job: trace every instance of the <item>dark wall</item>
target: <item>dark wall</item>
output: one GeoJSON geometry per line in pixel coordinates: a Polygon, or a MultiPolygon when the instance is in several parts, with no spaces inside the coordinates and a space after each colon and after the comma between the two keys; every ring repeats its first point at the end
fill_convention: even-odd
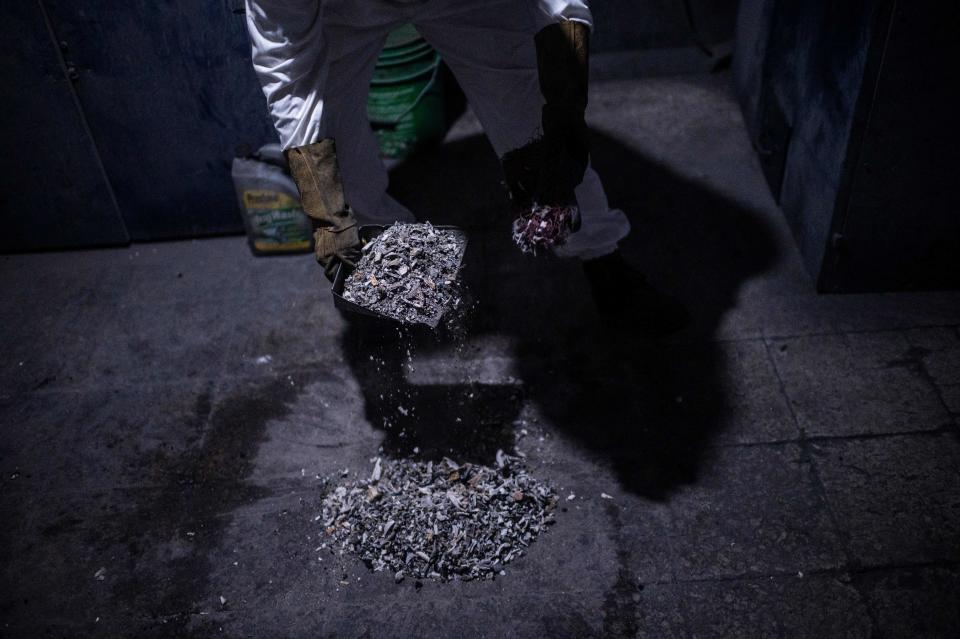
{"type": "Polygon", "coordinates": [[[749,130],[771,188],[791,226],[807,266],[821,291],[873,291],[960,286],[960,200],[951,186],[958,163],[958,141],[953,83],[946,79],[954,75],[955,8],[948,3],[857,0],[816,4],[799,0],[744,0],[740,10],[734,66],[736,87],[749,130]]]}
{"type": "Polygon", "coordinates": [[[5,8],[0,25],[0,78],[5,88],[0,106],[0,128],[3,151],[0,155],[0,208],[4,228],[0,236],[0,251],[27,248],[48,248],[67,244],[82,245],[126,243],[128,236],[92,139],[75,100],[71,84],[61,60],[57,43],[52,37],[43,11],[37,3],[16,2],[5,8]]]}

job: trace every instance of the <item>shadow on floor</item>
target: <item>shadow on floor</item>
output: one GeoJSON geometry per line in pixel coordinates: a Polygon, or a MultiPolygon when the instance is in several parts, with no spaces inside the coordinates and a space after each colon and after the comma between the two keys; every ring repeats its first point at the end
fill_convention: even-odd
{"type": "Polygon", "coordinates": [[[465,279],[479,302],[469,324],[469,336],[503,335],[514,344],[515,367],[522,385],[414,385],[406,379],[411,356],[451,346],[433,336],[385,330],[374,322],[351,320],[342,342],[346,358],[363,391],[369,423],[386,429],[386,452],[490,462],[497,448],[512,449],[514,422],[526,400],[533,403],[551,426],[612,466],[625,489],[652,499],[665,499],[676,487],[695,481],[704,449],[720,429],[727,410],[723,387],[725,363],[722,347],[710,338],[745,280],[766,270],[777,257],[774,240],[765,223],[736,203],[603,135],[593,136],[593,162],[605,184],[611,205],[625,210],[634,228],[620,248],[659,287],[682,299],[695,319],[692,328],[676,338],[659,342],[632,331],[611,331],[598,319],[579,261],[524,256],[511,245],[508,232],[513,213],[501,187],[499,165],[484,137],[476,136],[448,144],[396,167],[392,175],[392,193],[422,219],[465,227],[471,244],[465,279]]]}

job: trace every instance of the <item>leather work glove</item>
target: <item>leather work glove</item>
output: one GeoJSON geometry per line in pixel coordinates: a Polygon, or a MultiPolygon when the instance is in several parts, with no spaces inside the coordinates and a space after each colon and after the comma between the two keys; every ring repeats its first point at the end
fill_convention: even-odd
{"type": "Polygon", "coordinates": [[[303,210],[310,218],[314,227],[315,251],[317,261],[323,266],[326,276],[332,280],[337,265],[342,262],[354,266],[359,257],[362,244],[359,237],[357,222],[349,205],[345,202],[334,140],[327,138],[312,144],[288,149],[285,153],[291,173],[300,193],[303,210]]]}
{"type": "Polygon", "coordinates": [[[582,181],[588,163],[589,147],[585,114],[588,93],[589,27],[584,22],[564,21],[544,27],[535,37],[540,89],[545,99],[541,119],[543,134],[539,153],[542,158],[534,198],[538,204],[546,206],[569,206],[577,204],[573,191],[582,181]]]}

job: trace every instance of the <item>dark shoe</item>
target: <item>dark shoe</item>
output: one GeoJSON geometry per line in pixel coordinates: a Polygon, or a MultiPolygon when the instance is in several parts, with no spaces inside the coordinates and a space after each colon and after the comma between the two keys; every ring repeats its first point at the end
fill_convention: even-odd
{"type": "Polygon", "coordinates": [[[645,276],[630,265],[617,250],[610,254],[599,258],[583,261],[583,268],[591,288],[591,292],[600,314],[605,323],[620,330],[632,330],[654,337],[662,337],[679,331],[689,323],[689,313],[679,301],[657,290],[647,282],[645,276]]]}

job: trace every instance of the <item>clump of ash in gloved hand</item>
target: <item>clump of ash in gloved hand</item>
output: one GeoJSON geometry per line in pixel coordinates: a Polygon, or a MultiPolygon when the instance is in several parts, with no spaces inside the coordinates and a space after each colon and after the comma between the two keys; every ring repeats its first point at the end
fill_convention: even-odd
{"type": "Polygon", "coordinates": [[[530,210],[515,220],[513,224],[513,239],[522,252],[536,255],[538,251],[562,245],[566,242],[578,213],[577,206],[543,206],[535,204],[530,210]]]}

